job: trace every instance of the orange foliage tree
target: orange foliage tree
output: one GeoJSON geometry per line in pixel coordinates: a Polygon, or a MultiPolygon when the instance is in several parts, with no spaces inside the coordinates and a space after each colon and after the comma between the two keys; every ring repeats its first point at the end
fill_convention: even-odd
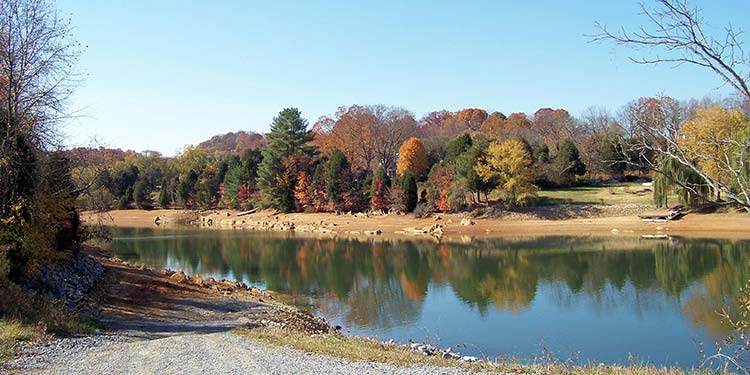
{"type": "Polygon", "coordinates": [[[404,175],[405,172],[409,171],[416,175],[421,174],[427,168],[428,164],[426,151],[421,141],[417,137],[412,137],[404,142],[399,149],[399,156],[396,171],[398,175],[404,175]]]}
{"type": "Polygon", "coordinates": [[[488,119],[488,114],[486,110],[482,109],[472,108],[468,108],[457,111],[454,116],[457,121],[465,124],[473,130],[479,130],[483,122],[488,119]]]}
{"type": "Polygon", "coordinates": [[[417,125],[412,114],[403,108],[381,106],[383,105],[367,106],[352,105],[348,107],[340,107],[333,118],[329,117],[322,117],[313,125],[314,143],[320,149],[321,153],[330,155],[334,150],[342,151],[351,164],[353,171],[370,171],[378,164],[383,165],[387,170],[392,170],[396,160],[398,148],[404,140],[416,134],[417,125]]]}
{"type": "Polygon", "coordinates": [[[312,204],[313,198],[311,194],[311,185],[312,181],[308,173],[302,170],[297,173],[297,182],[294,191],[294,195],[296,200],[298,204],[303,210],[310,208],[312,204]]]}

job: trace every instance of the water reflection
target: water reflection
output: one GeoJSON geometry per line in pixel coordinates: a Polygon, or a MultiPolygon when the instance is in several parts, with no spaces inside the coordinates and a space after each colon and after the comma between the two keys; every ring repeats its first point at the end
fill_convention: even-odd
{"type": "MultiPolygon", "coordinates": [[[[678,340],[682,342],[658,342],[653,345],[659,353],[649,353],[652,361],[691,362],[696,353],[683,353],[692,347],[691,337],[708,341],[729,333],[715,312],[725,306],[734,306],[739,290],[749,278],[750,241],[701,240],[659,241],[614,237],[566,237],[506,238],[478,241],[467,244],[436,244],[432,242],[388,242],[298,238],[288,235],[230,232],[201,232],[197,235],[178,231],[139,229],[116,229],[116,238],[110,246],[116,256],[156,267],[181,268],[187,272],[209,276],[234,278],[296,296],[299,301],[313,303],[319,311],[356,332],[383,333],[400,338],[413,333],[436,316],[449,316],[455,309],[469,327],[476,321],[489,321],[489,327],[504,327],[500,321],[531,319],[553,335],[564,332],[555,319],[573,319],[591,315],[605,329],[613,331],[653,324],[654,332],[642,332],[642,336],[663,334],[665,340],[678,340]]],[[[567,345],[586,351],[591,345],[592,357],[603,357],[618,361],[639,348],[619,347],[613,342],[606,347],[585,337],[571,337],[567,345]]],[[[492,335],[458,327],[454,335],[492,335]]],[[[492,342],[490,338],[477,337],[475,342],[492,342]]]]}

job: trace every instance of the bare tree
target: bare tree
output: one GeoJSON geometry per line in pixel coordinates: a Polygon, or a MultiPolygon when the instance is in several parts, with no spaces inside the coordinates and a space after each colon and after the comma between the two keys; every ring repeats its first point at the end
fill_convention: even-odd
{"type": "MultiPolygon", "coordinates": [[[[723,156],[727,159],[725,164],[733,167],[733,181],[723,181],[706,171],[695,152],[686,146],[686,135],[681,131],[688,118],[679,103],[667,97],[659,98],[643,98],[626,106],[623,116],[629,126],[627,130],[628,138],[623,141],[626,161],[634,167],[650,169],[695,196],[706,198],[706,191],[718,200],[722,196],[750,211],[750,174],[745,161],[750,149],[750,137],[727,133],[725,139],[717,139],[712,146],[723,144],[731,146],[723,156]],[[700,181],[686,182],[685,173],[675,173],[675,168],[696,176],[700,181]],[[684,178],[675,178],[679,174],[684,178]]],[[[649,23],[632,32],[620,27],[619,32],[612,32],[604,25],[597,23],[599,33],[591,37],[596,41],[612,41],[618,44],[657,51],[653,57],[630,58],[636,63],[643,64],[674,63],[679,64],[691,64],[709,69],[722,78],[724,82],[735,88],[745,103],[750,102],[750,91],[747,83],[750,78],[749,60],[742,47],[742,31],[730,26],[725,27],[723,35],[717,37],[709,34],[704,30],[705,24],[696,7],[691,7],[686,0],[658,0],[658,8],[654,9],[641,5],[642,13],[649,23]]]]}
{"type": "Polygon", "coordinates": [[[80,55],[80,45],[72,39],[70,21],[60,18],[52,2],[45,0],[3,0],[0,4],[0,102],[0,117],[0,189],[0,214],[5,214],[11,202],[18,198],[21,184],[33,184],[35,163],[37,151],[55,147],[59,138],[57,128],[60,119],[65,116],[65,104],[76,82],[73,67],[80,55]]]}
{"type": "Polygon", "coordinates": [[[650,9],[641,3],[642,14],[649,20],[648,26],[642,26],[635,31],[627,31],[624,27],[615,32],[610,31],[607,26],[597,22],[596,25],[600,32],[591,37],[596,41],[612,41],[616,43],[633,47],[645,47],[658,51],[654,57],[630,57],[633,62],[643,64],[674,63],[681,64],[686,63],[710,69],[735,89],[746,100],[750,100],[750,90],[747,83],[750,78],[750,68],[748,56],[744,51],[742,37],[745,31],[736,29],[730,24],[725,27],[724,34],[716,37],[705,32],[703,19],[701,18],[697,7],[691,7],[686,0],[658,0],[659,8],[650,9]]]}

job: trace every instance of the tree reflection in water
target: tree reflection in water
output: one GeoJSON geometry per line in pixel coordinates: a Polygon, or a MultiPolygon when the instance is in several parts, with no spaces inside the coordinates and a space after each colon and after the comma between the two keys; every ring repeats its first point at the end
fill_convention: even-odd
{"type": "Polygon", "coordinates": [[[429,296],[430,287],[449,288],[463,304],[477,309],[484,316],[490,308],[520,314],[534,302],[541,284],[549,286],[554,300],[545,302],[564,307],[585,304],[603,313],[615,306],[627,306],[635,315],[658,314],[676,303],[690,322],[717,337],[727,333],[715,312],[724,306],[735,306],[738,291],[749,278],[750,242],[718,240],[647,241],[636,238],[608,237],[572,237],[506,238],[473,241],[469,244],[422,241],[391,242],[301,238],[288,235],[218,231],[195,232],[141,229],[115,229],[116,240],[109,245],[117,257],[155,267],[181,268],[189,273],[218,277],[232,277],[315,302],[321,311],[341,316],[345,325],[383,329],[408,324],[417,320],[429,296]]]}

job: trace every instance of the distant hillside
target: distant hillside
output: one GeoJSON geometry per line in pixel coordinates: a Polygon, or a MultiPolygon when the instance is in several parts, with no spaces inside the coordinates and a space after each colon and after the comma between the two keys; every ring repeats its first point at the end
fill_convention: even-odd
{"type": "Polygon", "coordinates": [[[262,146],[265,142],[265,137],[259,133],[239,131],[235,133],[231,132],[226,134],[214,136],[209,140],[200,143],[197,147],[207,152],[222,151],[243,151],[249,149],[254,149],[262,146]]]}

